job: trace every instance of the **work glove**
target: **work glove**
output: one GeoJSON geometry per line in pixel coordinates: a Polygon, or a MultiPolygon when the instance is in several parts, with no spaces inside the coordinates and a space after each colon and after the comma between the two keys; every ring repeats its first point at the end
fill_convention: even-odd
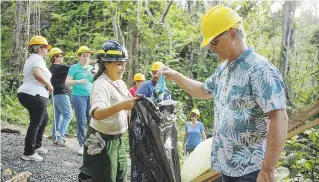
{"type": "Polygon", "coordinates": [[[95,155],[100,154],[102,150],[103,150],[105,146],[105,142],[102,138],[99,132],[96,132],[94,136],[94,134],[90,134],[89,138],[85,141],[84,145],[88,147],[87,153],[90,155],[95,155]]]}

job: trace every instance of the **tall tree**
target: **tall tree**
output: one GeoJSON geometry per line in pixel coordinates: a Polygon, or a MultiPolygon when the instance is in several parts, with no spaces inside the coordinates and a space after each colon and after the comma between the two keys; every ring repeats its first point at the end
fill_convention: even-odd
{"type": "Polygon", "coordinates": [[[142,19],[141,21],[142,5],[142,1],[138,1],[135,3],[137,7],[136,9],[137,21],[137,25],[133,26],[133,30],[131,34],[130,33],[131,37],[132,38],[127,40],[131,40],[130,43],[129,47],[130,59],[128,67],[127,84],[127,85],[132,86],[133,84],[133,78],[137,68],[136,65],[137,62],[140,44],[141,27],[142,19]]]}
{"type": "Polygon", "coordinates": [[[279,69],[284,79],[285,80],[287,76],[289,63],[289,57],[291,49],[293,45],[294,22],[294,17],[296,6],[297,1],[286,1],[284,2],[283,11],[283,17],[282,36],[282,43],[281,47],[280,60],[279,69]]]}
{"type": "MultiPolygon", "coordinates": [[[[286,83],[287,83],[287,78],[289,63],[289,57],[291,50],[293,47],[294,21],[294,17],[296,6],[297,1],[285,1],[283,9],[283,18],[282,37],[282,41],[280,57],[279,62],[279,69],[282,75],[285,82],[286,83]]],[[[289,86],[286,84],[286,89],[285,89],[287,101],[288,106],[292,106],[294,105],[292,102],[290,95],[289,86]]]]}
{"type": "Polygon", "coordinates": [[[35,35],[40,35],[40,9],[39,2],[35,1],[29,1],[15,1],[15,17],[14,19],[15,23],[13,29],[12,43],[13,43],[9,66],[8,65],[9,70],[7,71],[17,73],[17,77],[21,73],[24,63],[28,56],[27,45],[30,38],[35,35]]]}

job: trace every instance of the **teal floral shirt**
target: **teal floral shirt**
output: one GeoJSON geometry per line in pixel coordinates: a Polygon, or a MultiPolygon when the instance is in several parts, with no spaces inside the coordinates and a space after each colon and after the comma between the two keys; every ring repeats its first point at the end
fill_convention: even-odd
{"type": "Polygon", "coordinates": [[[266,113],[274,110],[286,108],[286,104],[284,90],[284,84],[280,73],[273,64],[263,57],[254,52],[252,48],[248,48],[245,52],[240,55],[237,59],[230,63],[226,61],[219,66],[214,74],[204,82],[203,88],[207,93],[211,94],[214,99],[214,118],[215,120],[212,141],[211,165],[212,169],[228,176],[237,177],[245,175],[260,169],[262,165],[266,148],[269,120],[266,113]]]}

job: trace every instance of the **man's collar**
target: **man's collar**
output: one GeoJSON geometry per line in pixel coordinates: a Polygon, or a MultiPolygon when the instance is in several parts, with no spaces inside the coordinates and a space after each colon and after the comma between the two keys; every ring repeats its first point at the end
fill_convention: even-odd
{"type": "Polygon", "coordinates": [[[252,47],[247,48],[240,56],[239,56],[233,61],[229,63],[227,63],[227,67],[228,66],[230,70],[234,70],[239,63],[244,60],[254,51],[252,47]]]}

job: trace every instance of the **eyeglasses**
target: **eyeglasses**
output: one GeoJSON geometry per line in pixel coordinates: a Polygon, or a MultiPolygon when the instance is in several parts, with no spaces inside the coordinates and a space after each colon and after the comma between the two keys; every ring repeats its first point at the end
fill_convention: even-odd
{"type": "Polygon", "coordinates": [[[215,47],[218,43],[217,39],[222,36],[228,32],[228,30],[225,31],[218,35],[213,39],[210,41],[210,44],[214,45],[215,47]]]}

